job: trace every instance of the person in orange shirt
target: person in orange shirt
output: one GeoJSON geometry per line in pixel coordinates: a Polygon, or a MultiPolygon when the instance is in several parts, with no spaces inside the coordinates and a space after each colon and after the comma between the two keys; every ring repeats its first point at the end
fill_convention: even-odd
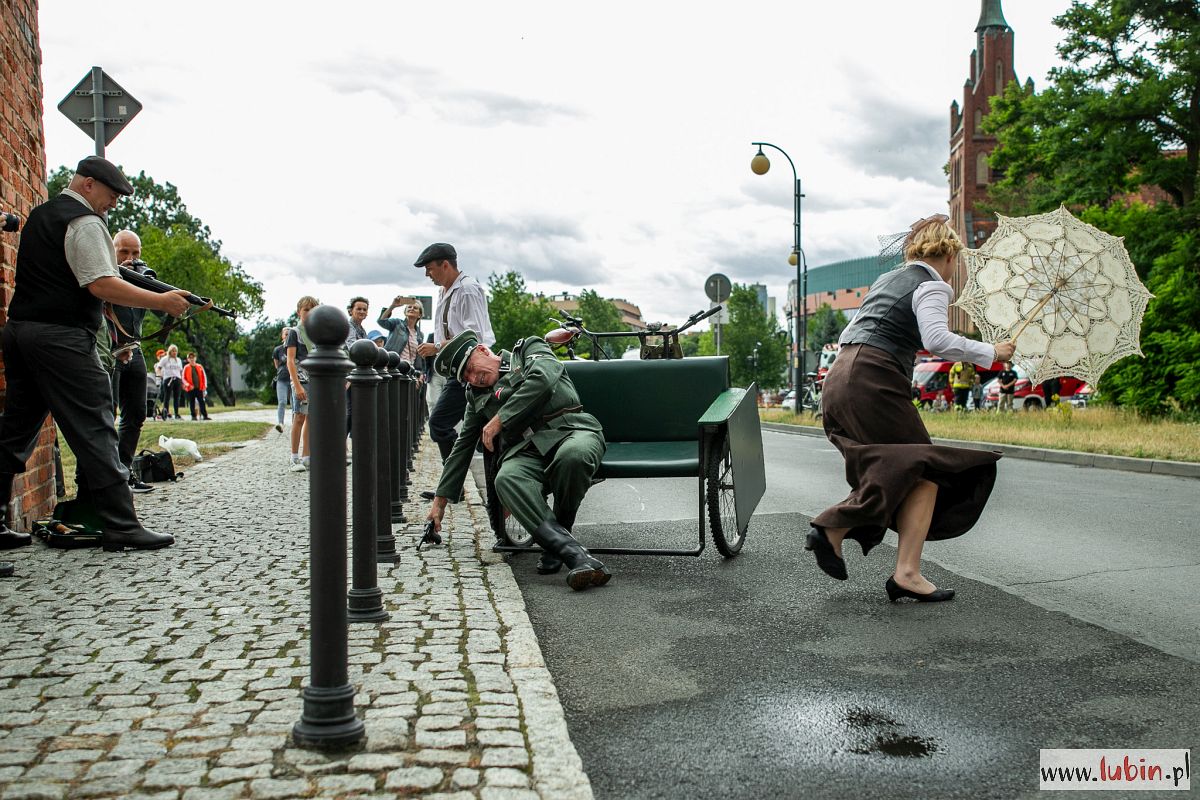
{"type": "Polygon", "coordinates": [[[203,366],[198,364],[195,352],[188,352],[187,357],[187,364],[183,367],[182,386],[187,398],[192,421],[197,421],[197,400],[199,404],[200,417],[204,420],[210,420],[206,406],[207,377],[203,366]]]}

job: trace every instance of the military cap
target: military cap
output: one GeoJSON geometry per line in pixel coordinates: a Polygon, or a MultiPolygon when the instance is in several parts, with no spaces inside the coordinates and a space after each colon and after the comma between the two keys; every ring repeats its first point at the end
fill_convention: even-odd
{"type": "Polygon", "coordinates": [[[93,155],[85,158],[79,162],[75,173],[80,176],[94,178],[119,194],[127,196],[132,195],[134,190],[128,180],[116,166],[102,157],[93,155]]]}
{"type": "Polygon", "coordinates": [[[455,249],[452,245],[445,243],[433,243],[424,249],[414,263],[415,267],[421,268],[432,261],[450,260],[457,261],[457,254],[455,249]]]}
{"type": "Polygon", "coordinates": [[[435,358],[433,366],[435,372],[445,378],[461,380],[461,376],[470,355],[479,344],[479,338],[477,333],[471,330],[466,330],[445,342],[435,358]]]}

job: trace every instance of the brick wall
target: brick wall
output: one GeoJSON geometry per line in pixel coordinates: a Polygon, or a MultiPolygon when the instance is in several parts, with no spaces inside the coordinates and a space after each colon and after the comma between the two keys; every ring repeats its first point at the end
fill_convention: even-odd
{"type": "MultiPolygon", "coordinates": [[[[44,134],[42,122],[43,110],[37,0],[0,0],[0,50],[2,54],[0,86],[0,209],[18,214],[24,221],[33,207],[46,199],[44,134]]],[[[28,530],[31,520],[48,514],[54,502],[53,444],[55,439],[54,425],[49,421],[40,434],[24,475],[18,476],[13,489],[13,512],[21,530],[28,530]]],[[[0,325],[7,323],[7,309],[13,291],[18,234],[0,232],[0,325]]],[[[3,403],[6,386],[0,357],[0,404],[3,403]]]]}

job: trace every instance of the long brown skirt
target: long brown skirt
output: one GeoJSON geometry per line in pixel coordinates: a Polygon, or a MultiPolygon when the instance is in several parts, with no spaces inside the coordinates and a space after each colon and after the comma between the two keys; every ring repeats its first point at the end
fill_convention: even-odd
{"type": "Polygon", "coordinates": [[[852,490],[848,497],[814,517],[813,524],[828,528],[851,528],[849,536],[870,547],[881,541],[887,529],[896,529],[896,513],[919,480],[928,479],[939,487],[927,540],[948,539],[962,535],[976,523],[993,489],[1000,453],[934,445],[911,399],[911,381],[888,352],[868,345],[843,346],[823,385],[824,431],[844,457],[846,479],[852,490]]]}

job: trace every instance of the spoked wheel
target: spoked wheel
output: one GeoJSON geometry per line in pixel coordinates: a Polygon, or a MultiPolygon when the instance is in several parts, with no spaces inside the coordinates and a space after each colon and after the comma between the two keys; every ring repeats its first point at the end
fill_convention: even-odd
{"type": "Polygon", "coordinates": [[[498,469],[498,455],[484,448],[484,464],[487,514],[490,524],[499,544],[527,548],[533,545],[533,538],[516,519],[506,512],[495,489],[495,476],[498,469]]]}
{"type": "Polygon", "coordinates": [[[714,436],[710,446],[706,468],[706,494],[711,534],[717,550],[726,558],[732,558],[739,553],[745,541],[747,526],[739,530],[736,517],[734,474],[727,433],[719,430],[714,436]]]}

